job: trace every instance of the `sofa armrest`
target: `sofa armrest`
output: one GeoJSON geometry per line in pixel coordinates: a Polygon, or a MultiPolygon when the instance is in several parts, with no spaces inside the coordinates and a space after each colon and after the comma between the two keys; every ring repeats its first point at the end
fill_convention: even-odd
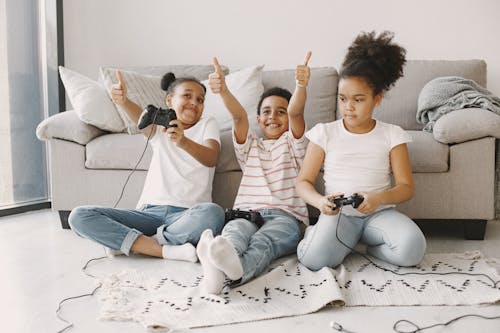
{"type": "Polygon", "coordinates": [[[489,136],[500,138],[500,116],[494,112],[479,108],[468,108],[453,111],[439,118],[434,125],[433,130],[434,138],[438,141],[445,144],[458,143],[489,136]]]}
{"type": "Polygon", "coordinates": [[[96,137],[105,134],[106,132],[98,128],[83,122],[79,119],[75,111],[70,110],[52,116],[42,121],[36,128],[36,135],[41,140],[49,140],[54,138],[72,141],[84,145],[96,137]]]}

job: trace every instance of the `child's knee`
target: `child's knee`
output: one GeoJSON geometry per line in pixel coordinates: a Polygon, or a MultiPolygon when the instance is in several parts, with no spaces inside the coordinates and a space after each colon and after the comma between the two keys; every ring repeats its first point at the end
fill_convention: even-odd
{"type": "Polygon", "coordinates": [[[341,264],[345,256],[344,251],[335,250],[336,247],[331,245],[334,241],[333,239],[327,240],[321,237],[316,237],[316,227],[308,227],[303,240],[299,242],[297,249],[297,255],[299,262],[309,269],[315,271],[319,270],[324,267],[335,267],[340,264],[341,264]],[[330,244],[325,244],[325,241],[330,244]]]}
{"type": "Polygon", "coordinates": [[[211,228],[214,234],[219,234],[224,226],[224,211],[222,207],[214,203],[205,203],[198,206],[197,208],[200,209],[204,219],[204,223],[208,224],[206,227],[211,228]]]}
{"type": "Polygon", "coordinates": [[[88,227],[88,223],[85,223],[85,221],[90,214],[92,214],[92,208],[88,206],[79,206],[81,207],[77,207],[72,210],[68,217],[68,225],[69,223],[71,229],[76,233],[80,235],[85,232],[86,227],[88,227]]]}
{"type": "Polygon", "coordinates": [[[420,263],[425,255],[426,247],[426,241],[424,235],[420,232],[405,236],[405,239],[402,239],[400,245],[397,250],[399,262],[395,262],[396,265],[405,267],[414,266],[420,263]]]}
{"type": "Polygon", "coordinates": [[[309,269],[313,271],[317,271],[325,267],[329,267],[333,268],[341,264],[345,256],[339,256],[335,253],[331,253],[314,251],[313,249],[304,247],[301,241],[297,249],[297,254],[299,262],[303,265],[309,269]]]}

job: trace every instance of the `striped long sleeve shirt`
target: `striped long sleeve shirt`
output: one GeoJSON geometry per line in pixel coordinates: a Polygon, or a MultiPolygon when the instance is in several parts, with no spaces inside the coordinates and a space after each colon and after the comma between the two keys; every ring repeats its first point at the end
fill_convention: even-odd
{"type": "Polygon", "coordinates": [[[275,140],[263,140],[250,130],[247,139],[243,144],[238,144],[235,139],[233,131],[233,142],[237,159],[241,167],[243,174],[241,182],[235,202],[234,207],[243,210],[279,209],[292,215],[305,224],[309,225],[308,211],[305,203],[296,192],[294,183],[304,159],[307,144],[305,136],[295,139],[290,131],[283,133],[281,137],[275,140]]]}

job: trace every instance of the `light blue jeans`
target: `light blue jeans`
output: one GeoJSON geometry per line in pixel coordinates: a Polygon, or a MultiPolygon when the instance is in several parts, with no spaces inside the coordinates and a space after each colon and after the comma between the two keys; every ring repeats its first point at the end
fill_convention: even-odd
{"type": "Polygon", "coordinates": [[[272,209],[258,210],[265,222],[260,229],[253,223],[245,219],[236,219],[228,222],[222,232],[222,236],[232,244],[240,258],[244,273],[242,278],[232,285],[242,284],[257,276],[265,270],[273,260],[288,254],[294,253],[301,236],[300,223],[295,217],[280,210],[272,209]]]}
{"type": "Polygon", "coordinates": [[[150,236],[155,235],[160,244],[180,245],[188,242],[196,246],[202,232],[206,229],[211,229],[214,234],[219,234],[224,226],[224,210],[215,203],[202,203],[189,208],[161,205],[147,205],[137,210],[129,210],[91,206],[83,206],[75,208],[69,216],[68,221],[73,231],[80,236],[93,240],[112,249],[121,251],[128,256],[132,245],[139,236],[143,235],[150,236]]]}
{"type": "Polygon", "coordinates": [[[341,213],[336,215],[327,215],[321,214],[316,225],[307,228],[304,238],[299,244],[297,251],[299,261],[305,266],[314,271],[326,266],[335,267],[342,263],[344,259],[351,251],[337,239],[336,232],[341,241],[351,248],[355,247],[358,242],[366,243],[368,254],[395,265],[402,266],[413,266],[419,263],[425,254],[426,242],[424,235],[415,223],[406,216],[392,208],[388,208],[363,217],[347,216],[341,213]]]}

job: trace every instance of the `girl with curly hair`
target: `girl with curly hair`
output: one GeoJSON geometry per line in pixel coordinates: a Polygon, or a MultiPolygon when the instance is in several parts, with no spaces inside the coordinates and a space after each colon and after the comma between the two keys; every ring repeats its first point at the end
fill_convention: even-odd
{"type": "Polygon", "coordinates": [[[402,75],[407,50],[393,42],[393,34],[387,31],[377,35],[373,32],[359,34],[349,48],[339,73],[338,106],[342,119],[329,123],[318,124],[305,134],[310,141],[302,167],[296,181],[297,192],[306,202],[319,209],[321,213],[317,223],[307,229],[303,240],[299,243],[297,252],[299,261],[311,270],[318,270],[325,266],[334,267],[340,264],[359,242],[366,244],[368,254],[390,263],[401,266],[413,266],[421,261],[425,252],[426,242],[421,230],[410,218],[395,210],[395,205],[413,198],[414,186],[407,145],[412,139],[403,129],[398,126],[382,122],[373,118],[374,109],[381,103],[384,93],[389,90],[402,75]],[[357,208],[347,205],[337,207],[332,199],[359,194],[363,199],[357,208]],[[323,167],[326,195],[319,194],[313,185],[317,176],[323,167]]]}

